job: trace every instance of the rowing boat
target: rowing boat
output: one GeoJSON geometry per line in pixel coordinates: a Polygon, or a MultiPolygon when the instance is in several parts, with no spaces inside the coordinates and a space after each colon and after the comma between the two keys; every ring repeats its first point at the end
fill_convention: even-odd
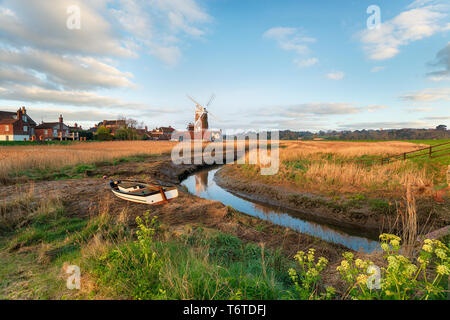
{"type": "Polygon", "coordinates": [[[143,183],[139,182],[131,181],[111,180],[110,185],[111,189],[114,195],[124,200],[140,203],[155,205],[166,203],[178,197],[178,191],[176,187],[166,187],[158,185],[148,184],[143,183]]]}

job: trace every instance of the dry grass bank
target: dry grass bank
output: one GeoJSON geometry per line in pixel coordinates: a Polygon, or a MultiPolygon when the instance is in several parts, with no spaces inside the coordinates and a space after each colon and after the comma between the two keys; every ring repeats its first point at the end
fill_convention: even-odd
{"type": "Polygon", "coordinates": [[[371,159],[415,150],[424,146],[412,143],[395,141],[389,142],[349,142],[315,141],[301,142],[281,141],[279,171],[275,176],[260,176],[260,165],[236,165],[236,170],[248,178],[255,179],[268,183],[278,183],[283,184],[287,183],[296,187],[299,191],[324,193],[325,194],[368,193],[380,196],[400,195],[404,193],[405,184],[428,187],[433,186],[434,182],[445,178],[445,166],[432,169],[411,161],[399,161],[384,165],[375,162],[369,166],[364,166],[357,163],[357,159],[371,159]]]}
{"type": "Polygon", "coordinates": [[[155,155],[169,153],[176,143],[167,141],[115,141],[113,142],[103,142],[75,143],[67,145],[43,145],[21,146],[0,146],[0,180],[6,180],[10,175],[24,170],[35,169],[44,169],[51,168],[55,169],[67,166],[105,161],[110,161],[117,158],[131,156],[139,154],[155,155]]]}

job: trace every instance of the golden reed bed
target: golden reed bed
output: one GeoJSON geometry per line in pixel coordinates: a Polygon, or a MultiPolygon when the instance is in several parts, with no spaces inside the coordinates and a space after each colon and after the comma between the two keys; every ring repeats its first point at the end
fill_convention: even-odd
{"type": "MultiPolygon", "coordinates": [[[[424,169],[420,169],[407,162],[398,162],[383,166],[375,165],[368,169],[350,161],[346,163],[338,162],[333,159],[329,161],[323,161],[323,154],[331,154],[338,158],[350,159],[363,155],[373,155],[382,156],[410,151],[422,146],[406,142],[343,142],[321,141],[280,141],[280,166],[278,174],[267,179],[274,180],[282,180],[286,179],[296,181],[301,188],[322,188],[354,192],[361,189],[372,189],[376,186],[383,186],[383,189],[396,189],[408,181],[428,184],[433,181],[433,177],[428,175],[424,169]],[[304,159],[310,161],[304,173],[295,172],[285,163],[304,159]]],[[[71,165],[92,163],[140,154],[157,154],[170,153],[176,142],[150,141],[116,141],[112,142],[100,142],[78,143],[63,145],[6,146],[0,146],[0,180],[6,181],[10,175],[28,169],[43,169],[52,168],[56,169],[71,165]]]]}
{"type": "Polygon", "coordinates": [[[266,183],[290,184],[300,191],[315,191],[321,193],[372,193],[385,196],[403,193],[405,185],[432,186],[437,174],[410,161],[399,161],[384,165],[377,162],[370,166],[364,166],[357,163],[357,158],[364,155],[374,156],[376,158],[416,150],[425,146],[406,142],[393,141],[381,142],[301,141],[281,141],[279,169],[277,175],[263,177],[259,174],[259,170],[246,166],[238,166],[242,173],[255,179],[260,179],[266,183]]]}
{"type": "Polygon", "coordinates": [[[169,153],[176,144],[176,142],[152,141],[116,141],[112,142],[101,142],[75,143],[67,145],[43,145],[21,146],[0,146],[0,178],[7,178],[9,174],[23,170],[38,168],[59,168],[65,166],[83,163],[92,163],[140,154],[158,154],[169,153]]]}

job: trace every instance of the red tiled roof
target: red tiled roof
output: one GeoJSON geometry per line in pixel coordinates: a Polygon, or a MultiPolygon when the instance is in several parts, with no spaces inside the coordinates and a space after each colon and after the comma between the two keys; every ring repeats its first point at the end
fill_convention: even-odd
{"type": "Polygon", "coordinates": [[[4,111],[0,111],[0,120],[7,119],[11,119],[15,116],[17,116],[17,113],[15,112],[4,111]]]}
{"type": "MultiPolygon", "coordinates": [[[[0,111],[0,120],[3,124],[5,119],[9,121],[5,123],[13,123],[18,120],[14,118],[17,117],[17,112],[4,111],[0,111]]],[[[28,120],[29,118],[29,123],[32,125],[36,125],[36,122],[27,115],[28,120]]]]}

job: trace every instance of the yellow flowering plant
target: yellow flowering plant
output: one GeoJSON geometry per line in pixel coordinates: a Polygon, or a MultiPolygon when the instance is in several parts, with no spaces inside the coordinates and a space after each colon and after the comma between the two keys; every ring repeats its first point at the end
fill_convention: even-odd
{"type": "Polygon", "coordinates": [[[353,260],[353,255],[349,253],[344,254],[344,259],[336,269],[340,272],[343,280],[348,283],[349,287],[343,298],[349,297],[353,299],[391,299],[395,300],[418,299],[441,299],[446,298],[446,292],[445,288],[450,271],[450,250],[441,241],[426,239],[416,263],[411,262],[408,258],[400,254],[400,238],[394,235],[388,234],[382,234],[380,237],[382,250],[386,253],[384,257],[387,262],[387,266],[381,269],[379,290],[369,288],[368,281],[371,277],[368,273],[368,268],[373,263],[369,261],[363,261],[359,259],[353,260]]]}
{"type": "MultiPolygon", "coordinates": [[[[385,254],[386,265],[379,269],[371,260],[355,259],[354,253],[348,252],[343,254],[343,259],[337,268],[343,280],[348,286],[341,298],[346,299],[359,299],[400,300],[421,299],[425,300],[432,299],[447,299],[448,281],[450,274],[450,248],[438,240],[425,240],[416,259],[411,260],[401,254],[401,239],[395,235],[387,234],[380,235],[381,247],[385,254]]],[[[289,274],[295,286],[296,298],[305,299],[330,299],[336,296],[334,288],[328,287],[323,293],[319,292],[319,284],[321,280],[321,275],[328,262],[325,258],[320,258],[316,261],[314,248],[307,252],[299,251],[295,258],[300,267],[298,271],[290,268],[289,274]]]]}
{"type": "Polygon", "coordinates": [[[327,287],[325,293],[319,293],[319,286],[321,279],[320,273],[323,271],[328,263],[328,260],[323,257],[316,259],[315,256],[315,249],[310,248],[307,252],[299,251],[294,257],[298,263],[300,268],[298,270],[292,269],[294,268],[289,269],[289,274],[294,284],[296,298],[304,300],[331,299],[335,293],[334,287],[327,287]]]}

